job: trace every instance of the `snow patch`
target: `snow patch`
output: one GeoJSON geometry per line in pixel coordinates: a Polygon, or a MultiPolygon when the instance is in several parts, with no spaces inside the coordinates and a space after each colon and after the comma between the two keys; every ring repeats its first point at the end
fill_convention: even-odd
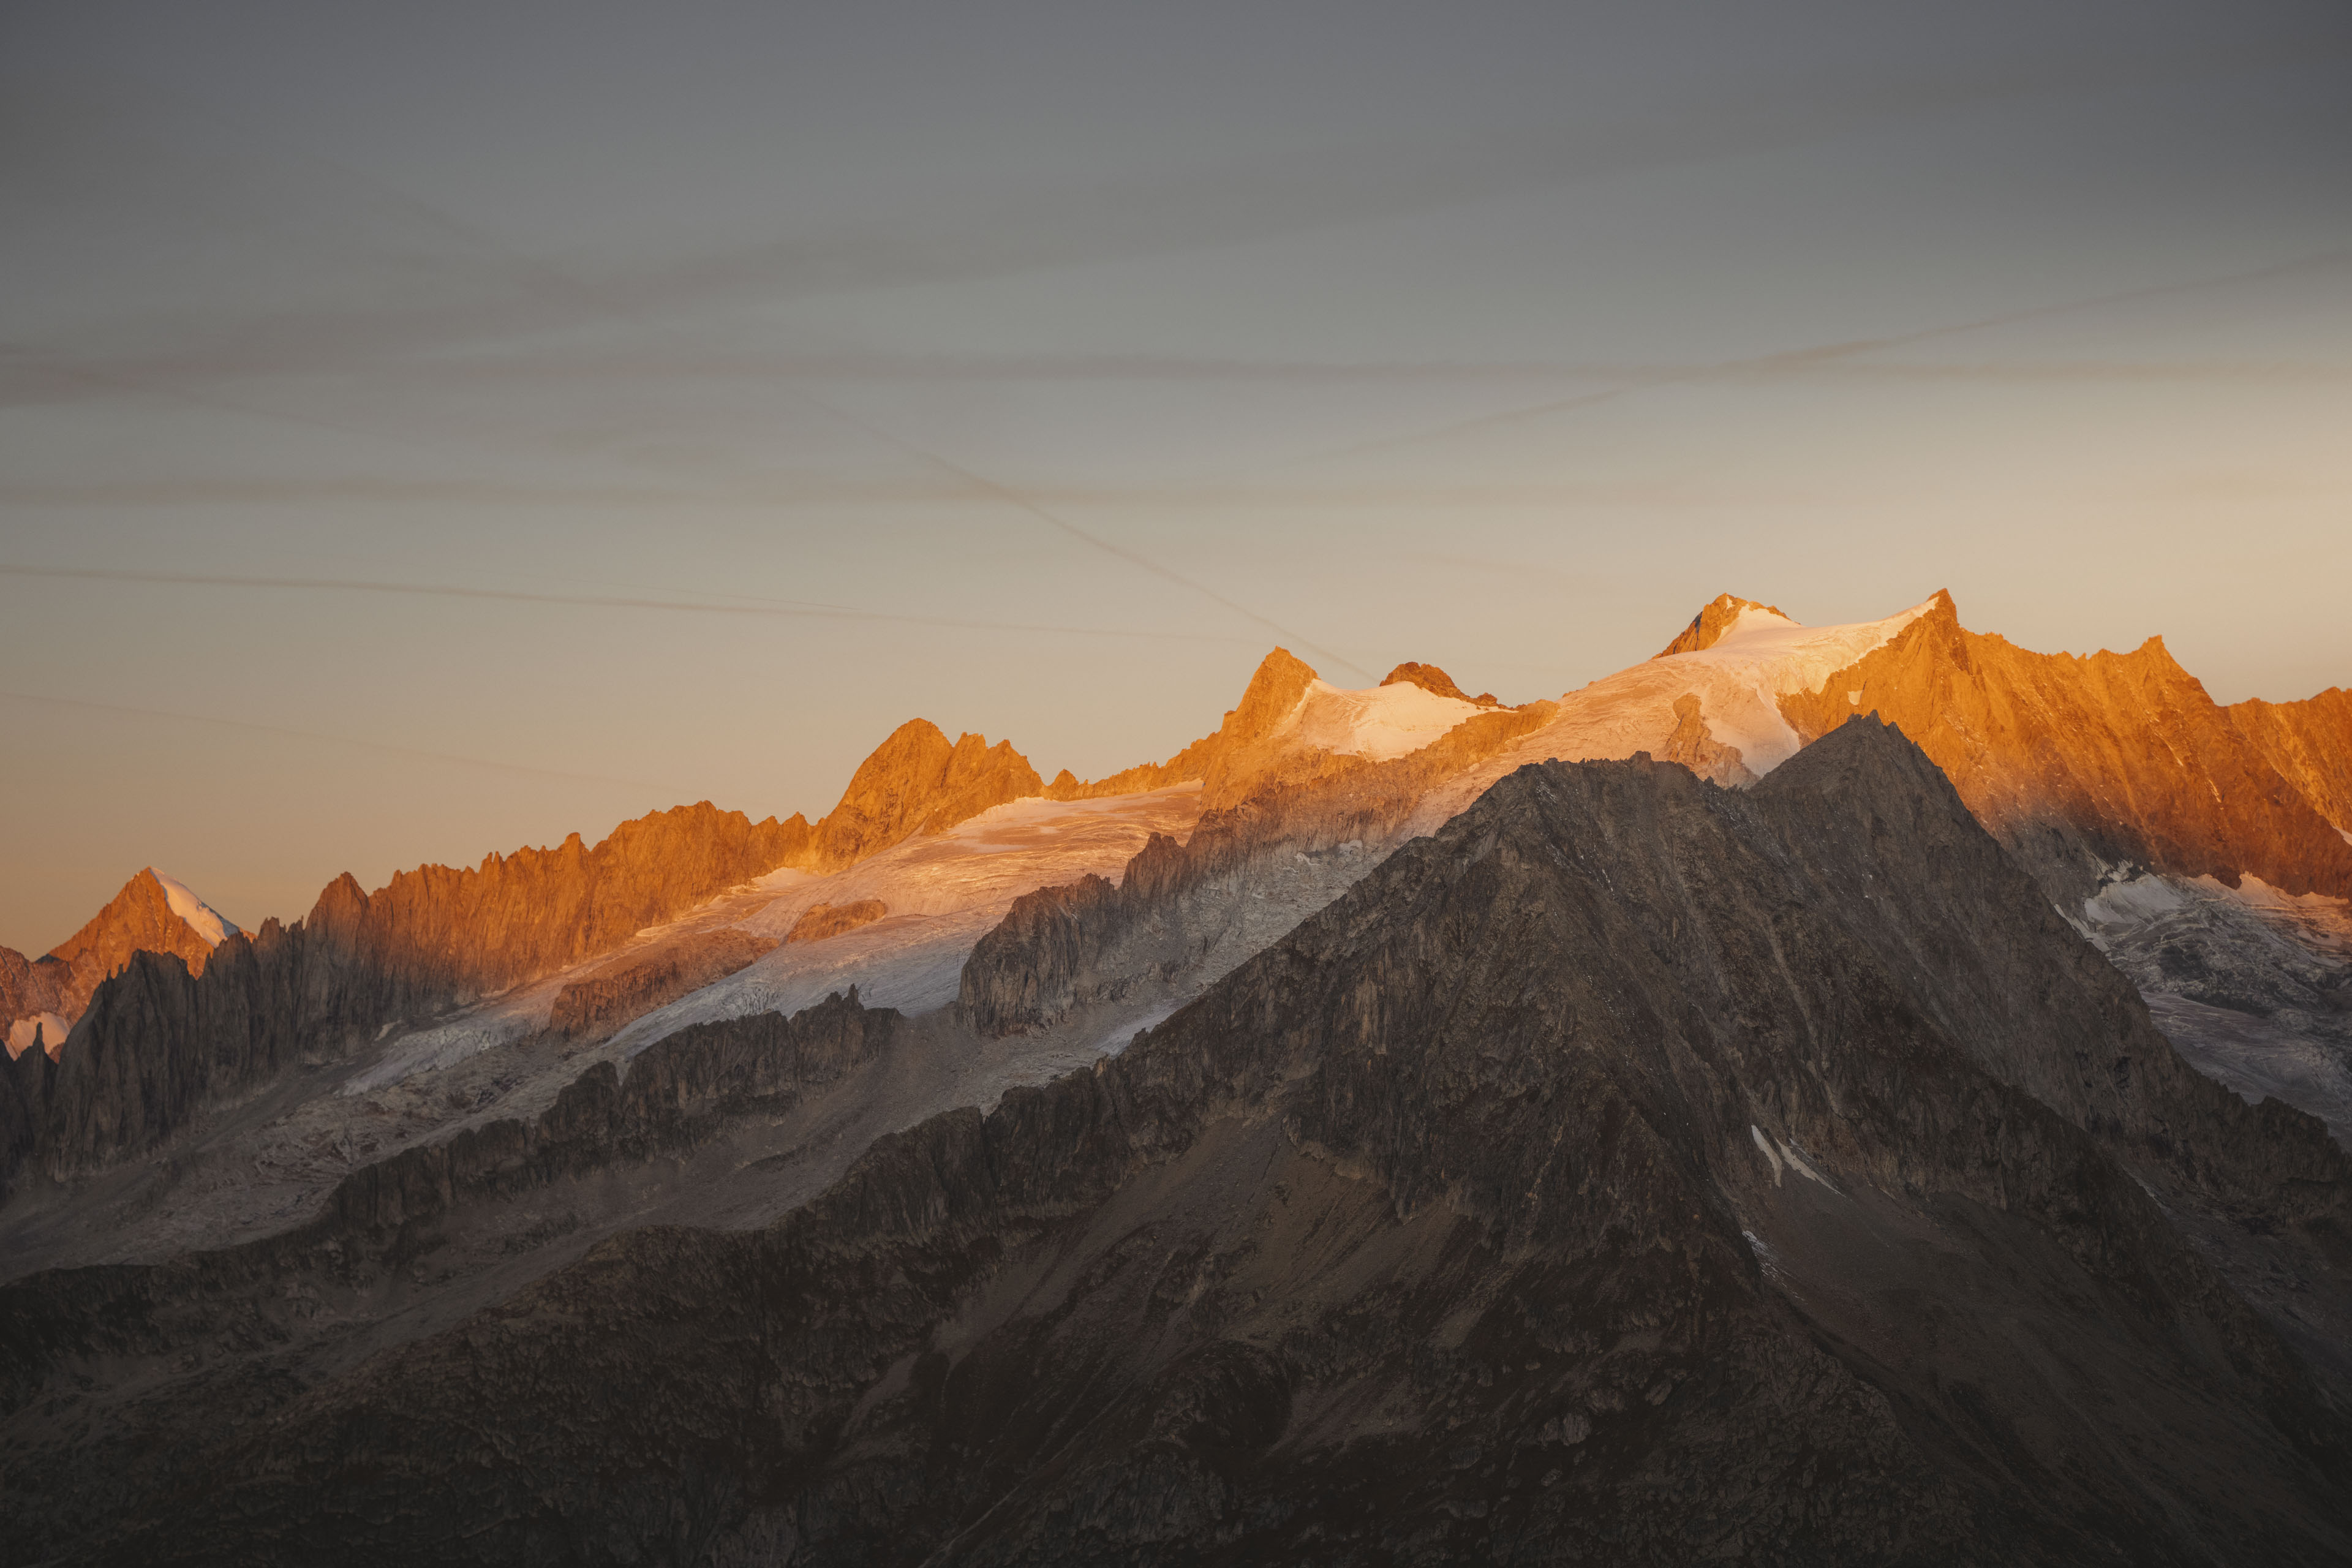
{"type": "Polygon", "coordinates": [[[1756,1124],[1751,1123],[1751,1136],[1759,1149],[1771,1164],[1776,1187],[1781,1184],[1784,1166],[1833,1192],[1837,1190],[1833,1184],[1813,1168],[1791,1144],[1769,1137],[1756,1124]]]}
{"type": "Polygon", "coordinates": [[[1309,685],[1284,727],[1298,744],[1377,762],[1389,761],[1422,749],[1482,710],[1474,703],[1436,694],[1409,681],[1365,689],[1339,689],[1316,679],[1309,685]]]}
{"type": "Polygon", "coordinates": [[[2143,875],[2108,886],[2083,904],[2083,918],[2091,927],[2107,930],[2134,928],[2182,908],[2187,900],[2173,884],[2155,875],[2143,875]]]}
{"type": "Polygon", "coordinates": [[[1837,1190],[1832,1183],[1811,1165],[1793,1145],[1782,1141],[1780,1145],[1780,1150],[1789,1165],[1800,1174],[1833,1192],[1837,1190]]]}
{"type": "Polygon", "coordinates": [[[235,923],[223,917],[184,883],[150,867],[147,871],[163,887],[169,909],[209,944],[217,947],[230,933],[241,930],[235,923]]]}

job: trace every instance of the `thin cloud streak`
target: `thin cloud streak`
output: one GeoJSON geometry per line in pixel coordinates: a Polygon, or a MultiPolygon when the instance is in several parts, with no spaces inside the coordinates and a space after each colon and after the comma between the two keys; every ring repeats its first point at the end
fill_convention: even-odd
{"type": "MultiPolygon", "coordinates": [[[[2150,286],[2015,310],[1897,334],[1811,346],[1654,374],[1577,395],[1360,443],[1292,459],[1277,468],[1331,460],[1421,444],[1481,430],[1500,428],[1603,404],[1643,391],[1675,385],[1840,373],[1859,357],[1927,342],[2154,298],[2246,284],[2352,262],[2352,247],[2328,249],[2258,268],[2190,280],[2150,286]]],[[[1900,365],[1874,369],[1900,372],[1900,365]]]]}
{"type": "MultiPolygon", "coordinates": [[[[577,386],[590,380],[635,387],[656,383],[774,385],[782,383],[914,384],[1101,384],[1336,386],[1455,385],[1601,382],[1609,392],[1661,382],[1799,379],[2035,381],[2330,382],[2352,376],[2352,366],[2302,361],[2001,360],[1980,362],[1866,363],[1807,350],[1743,361],[1675,363],[1622,362],[1283,362],[1138,354],[926,355],[876,353],[616,353],[588,351],[383,366],[376,374],[435,390],[516,386],[577,386]]],[[[128,392],[151,390],[145,379],[200,366],[121,363],[109,366],[107,384],[128,392]]],[[[1839,356],[1917,340],[1897,338],[1830,346],[1839,356]]],[[[37,402],[38,366],[18,375],[19,402],[37,402]]],[[[57,372],[62,382],[83,387],[100,380],[99,373],[66,368],[57,372]]],[[[237,413],[268,414],[248,405],[216,400],[214,405],[237,413]]],[[[1976,323],[1931,331],[1975,331],[1976,323]]],[[[168,382],[158,392],[180,395],[168,382]]]]}
{"type": "Polygon", "coordinates": [[[0,689],[0,699],[125,716],[236,729],[514,773],[663,791],[676,796],[688,792],[675,784],[544,768],[251,721],[26,692],[0,689]]]}
{"type": "Polygon", "coordinates": [[[72,568],[0,564],[0,576],[254,589],[329,591],[740,616],[801,618],[903,624],[957,629],[1231,644],[1243,639],[1210,634],[998,622],[907,615],[796,602],[731,604],[660,599],[630,595],[574,595],[338,578],[253,576],[96,568],[72,568]]]}
{"type": "MultiPolygon", "coordinates": [[[[1088,265],[1142,260],[1374,222],[1495,197],[1777,151],[2036,99],[2293,60],[2299,51],[2271,41],[2218,59],[2211,49],[2152,57],[2052,59],[2023,69],[1993,67],[1860,80],[1790,82],[1715,105],[1711,119],[1686,114],[1600,129],[1550,125],[1488,134],[1442,147],[1358,146],[1292,160],[1097,185],[932,218],[879,222],[584,280],[536,260],[422,203],[402,197],[405,209],[487,250],[507,277],[492,297],[383,309],[310,310],[187,324],[183,348],[121,357],[141,377],[214,379],[349,369],[382,360],[412,360],[443,346],[519,341],[618,318],[650,320],[691,308],[771,305],[821,295],[983,281],[1088,265]]],[[[67,353],[44,356],[60,368],[92,369],[108,363],[67,353]]]]}
{"type": "Polygon", "coordinates": [[[850,426],[956,477],[986,496],[1025,513],[1066,535],[1219,605],[1333,664],[1360,676],[1369,682],[1379,679],[1368,669],[1331,649],[1318,646],[1261,614],[1134,551],[1097,535],[1044,510],[1024,495],[974,471],[812,397],[808,401],[850,426]]]}

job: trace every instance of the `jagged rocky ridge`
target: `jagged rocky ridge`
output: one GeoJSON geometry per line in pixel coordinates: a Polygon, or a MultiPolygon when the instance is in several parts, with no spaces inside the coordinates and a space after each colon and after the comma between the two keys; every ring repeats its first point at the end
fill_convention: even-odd
{"type": "Polygon", "coordinates": [[[1647,761],[1523,768],[1117,1058],[881,1142],[825,1196],[758,1234],[632,1233],[453,1331],[383,1356],[158,1471],[109,1480],[72,1562],[1062,1563],[1899,1561],[1908,1563],[2324,1563],[2352,1552],[2352,1436],[2326,1390],[2168,1222],[2168,1208],[2251,1206],[2341,1294],[2348,1169],[2308,1117],[2242,1102],[2179,1062],[2124,980],[2064,924],[1901,734],[1869,723],[1845,726],[1744,793],[1647,761]]]}
{"type": "Polygon", "coordinates": [[[401,875],[372,896],[347,875],[329,886],[308,918],[287,928],[271,920],[250,938],[232,932],[196,975],[175,955],[142,951],[96,992],[53,1068],[18,1061],[0,1087],[11,1103],[0,1114],[0,1177],[12,1176],[27,1158],[54,1176],[153,1146],[207,1101],[268,1080],[299,1060],[345,1052],[386,1026],[601,952],[768,868],[790,837],[773,819],[758,825],[703,803],[626,823],[592,850],[574,835],[556,849],[488,858],[475,870],[431,867],[401,875]]]}
{"type": "MultiPolygon", "coordinates": [[[[369,895],[348,874],[327,887],[305,921],[236,934],[199,958],[165,940],[115,942],[103,952],[110,977],[96,986],[55,1069],[20,1061],[0,1075],[0,1194],[28,1163],[55,1177],[152,1147],[206,1104],[271,1080],[299,1060],[334,1058],[396,1023],[419,1019],[614,950],[642,930],[673,920],[724,889],[783,866],[827,871],[1043,788],[1035,771],[1007,744],[968,733],[952,744],[927,720],[901,725],[858,769],[835,809],[813,827],[803,816],[757,822],[703,802],[625,822],[591,849],[576,833],[554,848],[488,856],[478,868],[419,867],[369,895]]],[[[596,990],[593,1009],[609,1024],[625,990],[667,1000],[686,977],[707,983],[730,970],[682,959],[596,990]]],[[[59,988],[44,965],[12,965],[0,954],[0,979],[12,1006],[59,988]]],[[[142,878],[116,904],[141,893],[142,878]]]]}
{"type": "Polygon", "coordinates": [[[2224,710],[2242,733],[2257,747],[2281,776],[2290,781],[2338,832],[2352,841],[2352,691],[2332,687],[2305,700],[2277,703],[2248,699],[2224,710]]]}
{"type": "Polygon", "coordinates": [[[1810,740],[1864,712],[1900,725],[1947,773],[1972,811],[2056,900],[2073,908],[2113,878],[2117,865],[2138,865],[2186,879],[2210,875],[2233,885],[2246,873],[2286,892],[2352,897],[2352,844],[2325,810],[2352,793],[2352,706],[2322,697],[2270,710],[2222,710],[2154,637],[2131,654],[2042,655],[1962,627],[1948,595],[1939,595],[1931,612],[1815,691],[1782,698],[1780,708],[1801,739],[1810,740]]]}

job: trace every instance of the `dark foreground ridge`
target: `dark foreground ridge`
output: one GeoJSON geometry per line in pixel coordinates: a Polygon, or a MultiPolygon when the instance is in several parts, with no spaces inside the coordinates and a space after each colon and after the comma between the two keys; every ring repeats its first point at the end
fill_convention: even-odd
{"type": "Polygon", "coordinates": [[[1117,1058],[880,1141],[831,1191],[765,1230],[632,1232],[460,1325],[300,1392],[264,1421],[228,1421],[160,1488],[91,1473],[75,1501],[99,1521],[65,1560],[117,1563],[1450,1563],[1465,1562],[2342,1563],[2352,1551],[2352,1430],[2294,1350],[2182,1240],[2167,1209],[2259,1212],[2282,1245],[2335,1259],[2320,1288],[2343,1293],[2348,1168],[2312,1119],[2271,1103],[2250,1108],[2179,1062],[2123,978],[2068,929],[1899,731],[1857,721],[1740,793],[1650,761],[1523,768],[1117,1058]]]}

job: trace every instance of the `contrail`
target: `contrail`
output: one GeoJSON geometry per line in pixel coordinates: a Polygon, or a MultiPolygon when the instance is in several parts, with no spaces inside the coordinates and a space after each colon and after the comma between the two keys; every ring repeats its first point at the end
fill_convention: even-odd
{"type": "Polygon", "coordinates": [[[1020,493],[964,467],[850,415],[803,391],[798,395],[836,419],[895,448],[952,475],[1000,502],[1021,510],[1065,534],[1172,584],[1195,593],[1272,632],[1283,639],[1370,682],[1380,678],[1334,650],[1318,646],[1265,616],[1141,554],[1097,535],[1048,512],[1020,493]]]}
{"type": "Polygon", "coordinates": [[[1236,637],[1211,634],[996,622],[888,613],[809,603],[725,604],[625,595],[573,595],[341,578],[257,576],[99,568],[45,567],[0,563],[0,576],[142,583],[202,586],[369,593],[686,613],[893,623],[951,628],[1136,639],[1230,643],[1236,637]]]}
{"type": "Polygon", "coordinates": [[[653,781],[548,769],[245,721],[1,689],[0,699],[145,718],[234,728],[504,772],[662,791],[676,795],[689,793],[678,785],[653,781]]]}
{"type": "Polygon", "coordinates": [[[2334,248],[2247,271],[2141,288],[2034,307],[1886,336],[1812,346],[1636,376],[1619,384],[1419,431],[1381,437],[1294,459],[1276,466],[1283,468],[1355,456],[1517,423],[1606,403],[1639,392],[1662,387],[1838,364],[1869,353],[2116,304],[2254,281],[2352,260],[2352,248],[2334,248]]]}

